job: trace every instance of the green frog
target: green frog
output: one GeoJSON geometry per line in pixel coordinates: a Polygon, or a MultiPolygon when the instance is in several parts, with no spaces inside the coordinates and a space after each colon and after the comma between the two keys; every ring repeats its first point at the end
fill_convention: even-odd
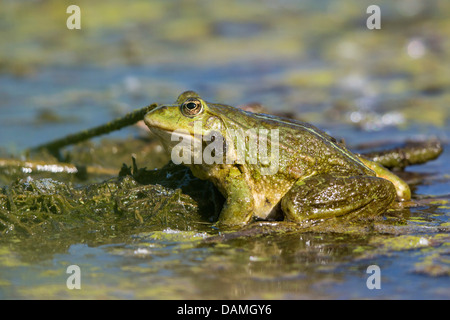
{"type": "Polygon", "coordinates": [[[408,185],[398,177],[382,166],[350,151],[341,143],[313,125],[292,119],[245,111],[228,105],[206,102],[194,91],[186,91],[179,96],[175,104],[159,106],[145,115],[144,121],[151,131],[158,137],[169,154],[183,154],[178,162],[188,166],[194,175],[200,179],[212,181],[226,199],[217,224],[227,226],[242,226],[254,219],[280,219],[280,212],[286,220],[303,224],[333,217],[370,217],[383,214],[396,199],[402,201],[410,199],[411,195],[408,185]],[[251,130],[251,134],[243,135],[236,134],[251,130]],[[236,137],[244,137],[239,146],[236,137]],[[254,152],[266,154],[254,156],[254,152]]]}

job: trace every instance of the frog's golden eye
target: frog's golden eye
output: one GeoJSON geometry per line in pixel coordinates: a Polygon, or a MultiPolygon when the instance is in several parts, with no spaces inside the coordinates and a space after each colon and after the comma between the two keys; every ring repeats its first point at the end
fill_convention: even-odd
{"type": "Polygon", "coordinates": [[[201,101],[197,99],[187,99],[181,106],[181,111],[185,116],[192,117],[197,115],[202,112],[203,108],[201,101]]]}

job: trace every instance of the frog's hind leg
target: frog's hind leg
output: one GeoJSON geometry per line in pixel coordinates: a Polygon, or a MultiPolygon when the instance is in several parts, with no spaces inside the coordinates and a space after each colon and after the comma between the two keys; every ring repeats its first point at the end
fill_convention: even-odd
{"type": "Polygon", "coordinates": [[[390,181],[394,184],[396,190],[397,196],[398,201],[406,201],[411,199],[411,192],[408,184],[401,179],[389,170],[383,167],[382,165],[364,158],[365,157],[358,157],[364,164],[375,172],[377,177],[381,177],[390,181]]]}
{"type": "Polygon", "coordinates": [[[287,220],[298,222],[341,216],[346,215],[350,218],[357,216],[376,216],[382,214],[393,201],[395,197],[395,188],[391,182],[381,178],[370,176],[356,176],[346,177],[336,176],[329,174],[314,176],[297,182],[283,198],[281,202],[281,206],[287,220]]]}

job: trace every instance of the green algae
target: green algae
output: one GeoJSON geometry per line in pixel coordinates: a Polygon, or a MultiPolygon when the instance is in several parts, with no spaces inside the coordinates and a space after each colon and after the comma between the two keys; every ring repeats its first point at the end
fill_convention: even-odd
{"type": "Polygon", "coordinates": [[[450,276],[450,259],[447,258],[450,252],[449,248],[439,248],[431,253],[426,255],[421,260],[421,261],[414,264],[414,272],[418,274],[430,276],[435,277],[446,277],[450,276]]]}
{"type": "Polygon", "coordinates": [[[410,250],[424,248],[430,246],[431,238],[427,236],[413,235],[400,235],[400,236],[392,238],[391,237],[387,238],[383,238],[377,237],[371,241],[371,244],[377,247],[381,247],[382,250],[391,251],[397,251],[410,250]]]}
{"type": "Polygon", "coordinates": [[[64,183],[49,178],[41,179],[19,179],[2,188],[0,195],[0,242],[9,243],[28,261],[40,261],[49,257],[58,252],[65,252],[74,243],[86,243],[90,245],[98,245],[123,241],[128,241],[133,234],[152,231],[159,232],[166,230],[188,231],[193,230],[194,234],[208,226],[215,220],[222,206],[223,198],[211,184],[194,178],[187,168],[170,164],[158,170],[139,169],[131,173],[131,169],[124,166],[121,176],[104,181],[75,187],[70,183],[64,183]]]}
{"type": "Polygon", "coordinates": [[[365,260],[368,259],[374,259],[374,257],[393,256],[397,255],[402,252],[408,251],[412,252],[417,261],[407,269],[413,273],[431,277],[443,277],[450,276],[450,260],[448,259],[449,249],[448,245],[450,240],[449,232],[445,233],[405,235],[401,235],[394,237],[388,237],[379,235],[375,235],[370,239],[368,248],[358,247],[355,253],[359,254],[357,259],[365,260]]]}

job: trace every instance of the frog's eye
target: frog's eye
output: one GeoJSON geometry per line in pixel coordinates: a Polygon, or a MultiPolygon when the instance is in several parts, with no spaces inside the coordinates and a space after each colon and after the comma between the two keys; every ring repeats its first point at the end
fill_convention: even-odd
{"type": "Polygon", "coordinates": [[[184,115],[190,117],[197,115],[202,112],[203,108],[202,104],[199,100],[195,99],[188,99],[188,100],[184,102],[181,106],[181,110],[184,115]]]}

